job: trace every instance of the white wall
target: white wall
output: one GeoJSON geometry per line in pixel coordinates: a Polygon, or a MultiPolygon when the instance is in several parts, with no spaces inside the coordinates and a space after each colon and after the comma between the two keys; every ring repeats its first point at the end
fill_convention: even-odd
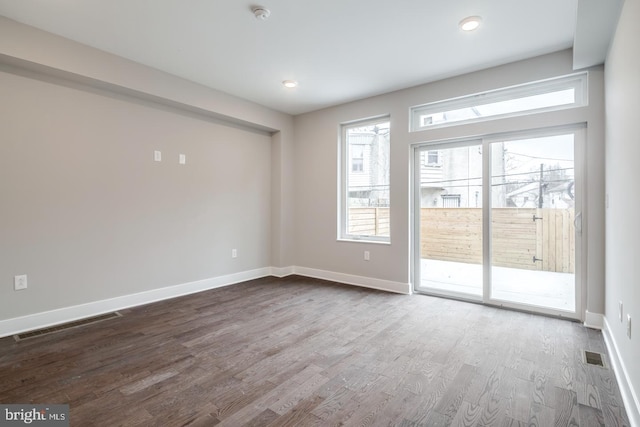
{"type": "Polygon", "coordinates": [[[0,335],[85,316],[120,305],[140,303],[231,282],[270,272],[272,266],[293,265],[292,221],[292,117],[7,19],[0,16],[0,116],[2,120],[2,138],[0,142],[0,335]],[[27,273],[30,288],[17,292],[13,290],[13,276],[27,273]],[[163,151],[163,162],[153,163],[153,150],[163,151]],[[178,165],[178,153],[187,155],[187,165],[178,165]],[[231,248],[238,249],[238,259],[231,259],[231,248]]]}
{"type": "Polygon", "coordinates": [[[630,417],[635,419],[635,425],[640,425],[638,393],[640,389],[640,326],[640,280],[640,222],[637,215],[640,210],[639,186],[640,182],[640,59],[638,47],[640,31],[636,21],[640,15],[640,3],[636,0],[627,0],[624,4],[615,36],[606,61],[606,187],[609,203],[606,213],[606,336],[610,337],[613,345],[614,355],[619,357],[621,369],[618,373],[623,393],[628,394],[626,404],[630,417]],[[631,340],[626,335],[626,314],[630,314],[635,324],[631,340]],[[623,303],[624,311],[622,323],[618,318],[618,301],[623,303]]]}
{"type": "Polygon", "coordinates": [[[0,73],[2,140],[0,147],[0,193],[2,197],[2,212],[0,248],[0,320],[228,274],[270,266],[270,201],[271,153],[270,136],[226,126],[121,99],[70,88],[8,73],[0,73]],[[29,289],[15,293],[11,288],[13,275],[28,274],[29,289]],[[162,151],[163,162],[153,162],[153,150],[162,151]],[[179,152],[187,155],[187,164],[178,165],[179,152]],[[240,256],[233,261],[230,255],[232,247],[238,249],[240,256]]]}
{"type": "Polygon", "coordinates": [[[570,110],[409,133],[409,110],[411,106],[562,75],[573,73],[571,51],[564,51],[481,71],[302,115],[295,117],[295,134],[296,264],[305,268],[387,280],[393,284],[408,284],[410,280],[409,260],[410,256],[410,148],[413,143],[578,123],[588,123],[587,177],[584,225],[588,235],[589,250],[585,264],[587,282],[583,305],[589,312],[602,314],[604,310],[604,181],[603,68],[598,66],[590,70],[589,106],[570,110]],[[391,245],[345,242],[337,240],[338,154],[338,137],[340,123],[387,114],[391,116],[391,245]],[[371,262],[363,261],[363,250],[371,251],[371,262]]]}
{"type": "Polygon", "coordinates": [[[272,235],[279,237],[272,240],[271,255],[273,265],[279,267],[292,265],[294,255],[292,227],[293,195],[290,186],[293,179],[292,174],[293,126],[292,116],[265,107],[148,67],[11,20],[0,16],[0,63],[25,68],[31,71],[78,81],[116,93],[125,93],[137,98],[148,99],[170,105],[228,123],[266,131],[272,133],[272,161],[274,165],[271,184],[273,200],[271,213],[272,223],[272,235]]]}

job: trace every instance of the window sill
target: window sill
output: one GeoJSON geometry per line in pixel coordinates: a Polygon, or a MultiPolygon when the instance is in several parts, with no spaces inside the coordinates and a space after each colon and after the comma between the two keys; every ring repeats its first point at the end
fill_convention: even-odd
{"type": "Polygon", "coordinates": [[[375,240],[364,238],[356,239],[342,238],[338,238],[337,240],[338,242],[353,243],[361,243],[374,244],[389,245],[391,244],[390,240],[388,241],[375,240]]]}

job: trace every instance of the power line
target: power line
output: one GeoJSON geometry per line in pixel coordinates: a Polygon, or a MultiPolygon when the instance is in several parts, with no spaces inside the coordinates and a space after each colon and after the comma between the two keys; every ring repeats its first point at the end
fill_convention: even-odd
{"type": "MultiPolygon", "coordinates": [[[[491,186],[496,186],[517,185],[523,185],[535,183],[538,183],[538,181],[511,181],[513,182],[509,182],[501,183],[491,184],[491,186]]],[[[555,183],[575,182],[574,181],[573,179],[564,179],[562,180],[545,180],[544,179],[543,184],[555,183]]]]}
{"type": "MultiPolygon", "coordinates": [[[[526,172],[509,174],[497,175],[492,175],[492,178],[496,178],[514,176],[527,175],[534,174],[538,175],[540,171],[533,171],[529,172],[526,172]]],[[[572,168],[545,169],[544,171],[545,173],[554,172],[565,171],[574,170],[573,166],[572,168]]]]}
{"type": "Polygon", "coordinates": [[[518,153],[506,150],[505,154],[509,154],[516,155],[529,158],[532,159],[544,160],[563,161],[569,162],[570,161],[575,161],[572,159],[564,159],[548,157],[541,157],[518,153]]]}
{"type": "MultiPolygon", "coordinates": [[[[491,184],[492,187],[504,186],[513,185],[526,185],[536,183],[539,181],[513,181],[511,182],[499,183],[491,184]]],[[[447,189],[454,188],[474,188],[472,187],[482,188],[482,184],[470,184],[468,185],[447,185],[446,187],[447,189]]],[[[572,179],[567,179],[563,180],[557,180],[543,181],[544,184],[553,183],[570,183],[575,181],[572,179]]],[[[537,188],[532,188],[531,192],[532,191],[537,191],[537,188]]],[[[437,186],[433,188],[438,188],[437,186]]]]}
{"type": "MultiPolygon", "coordinates": [[[[456,182],[465,181],[482,180],[482,176],[478,177],[474,177],[454,179],[447,180],[429,181],[423,181],[422,184],[439,184],[456,182]]],[[[491,178],[501,178],[517,176],[528,175],[538,175],[540,171],[532,171],[530,172],[526,172],[509,174],[493,175],[492,174],[491,178]]],[[[552,172],[567,171],[574,170],[574,168],[561,168],[557,169],[548,169],[544,171],[545,173],[552,172]]],[[[552,182],[546,180],[543,182],[552,182]]],[[[537,182],[536,180],[531,182],[537,182]]]]}

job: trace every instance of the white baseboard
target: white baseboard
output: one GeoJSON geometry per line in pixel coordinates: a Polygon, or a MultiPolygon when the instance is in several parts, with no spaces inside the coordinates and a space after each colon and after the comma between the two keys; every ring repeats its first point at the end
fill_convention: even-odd
{"type": "Polygon", "coordinates": [[[271,275],[280,278],[290,275],[294,274],[294,269],[293,265],[288,267],[270,267],[271,275]]]}
{"type": "Polygon", "coordinates": [[[585,314],[584,326],[594,329],[601,330],[603,329],[603,324],[604,318],[603,314],[590,312],[586,309],[585,314]]]}
{"type": "Polygon", "coordinates": [[[268,267],[185,283],[88,303],[4,320],[0,320],[0,338],[24,332],[53,326],[128,308],[208,290],[268,276],[283,277],[294,274],[392,292],[396,293],[411,294],[409,284],[308,268],[293,266],[288,267],[268,267]]]}
{"type": "Polygon", "coordinates": [[[293,268],[294,274],[320,279],[375,289],[396,293],[407,294],[411,294],[411,287],[409,283],[396,282],[368,277],[353,275],[303,267],[295,266],[293,268]]]}
{"type": "MultiPolygon", "coordinates": [[[[634,388],[627,371],[624,361],[621,356],[616,342],[611,331],[611,329],[606,317],[604,317],[603,322],[604,326],[603,331],[603,336],[608,352],[611,364],[616,376],[617,381],[619,385],[623,401],[630,423],[632,427],[640,427],[640,402],[634,388]]],[[[627,363],[635,363],[638,361],[634,360],[627,363]]]]}
{"type": "Polygon", "coordinates": [[[52,326],[123,309],[186,295],[212,289],[230,285],[271,275],[271,268],[267,267],[258,269],[221,276],[142,292],[88,303],[4,320],[0,320],[0,338],[24,332],[52,326]]]}

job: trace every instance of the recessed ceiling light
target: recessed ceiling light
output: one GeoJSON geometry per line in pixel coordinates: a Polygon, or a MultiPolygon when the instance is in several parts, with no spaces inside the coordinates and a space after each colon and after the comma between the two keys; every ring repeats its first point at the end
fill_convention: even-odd
{"type": "Polygon", "coordinates": [[[286,87],[289,88],[293,88],[297,87],[298,83],[297,81],[293,80],[285,80],[281,83],[286,87]]]}
{"type": "Polygon", "coordinates": [[[482,18],[478,16],[471,16],[464,19],[459,22],[459,26],[463,31],[467,31],[468,32],[476,30],[480,25],[482,21],[482,18]]]}

